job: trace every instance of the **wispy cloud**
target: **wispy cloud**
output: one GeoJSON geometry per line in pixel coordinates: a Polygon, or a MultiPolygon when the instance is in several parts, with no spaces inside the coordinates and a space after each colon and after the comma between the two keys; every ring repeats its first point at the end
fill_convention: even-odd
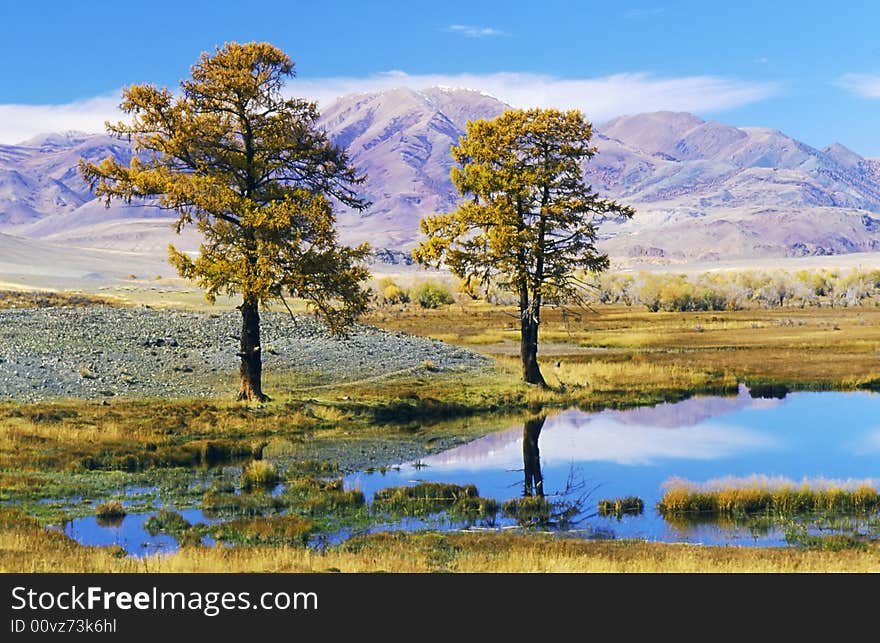
{"type": "Polygon", "coordinates": [[[18,143],[41,133],[75,130],[87,132],[104,132],[104,124],[106,120],[115,121],[121,119],[122,115],[118,108],[121,98],[120,94],[100,96],[67,104],[52,105],[0,104],[0,143],[18,143]]]}
{"type": "Polygon", "coordinates": [[[779,93],[779,87],[773,83],[763,83],[713,76],[659,77],[644,73],[626,73],[594,78],[566,79],[553,76],[527,73],[455,74],[411,75],[398,70],[365,78],[298,79],[290,87],[297,95],[308,96],[324,105],[345,94],[370,92],[399,87],[415,89],[436,86],[472,89],[491,95],[514,107],[554,107],[564,109],[580,109],[590,119],[598,123],[620,115],[662,110],[708,113],[722,111],[762,100],[779,93]]]}
{"type": "Polygon", "coordinates": [[[455,24],[449,26],[445,29],[446,31],[463,35],[470,38],[480,38],[505,35],[503,31],[490,27],[483,27],[468,25],[455,24]]]}
{"type": "MultiPolygon", "coordinates": [[[[413,75],[400,71],[391,71],[367,77],[297,78],[286,87],[289,94],[316,100],[323,109],[337,98],[346,94],[372,92],[402,87],[416,90],[436,86],[476,90],[495,97],[516,108],[553,107],[563,109],[579,109],[596,124],[620,115],[662,110],[685,111],[703,114],[721,111],[760,101],[778,93],[780,88],[772,83],[759,83],[714,76],[659,77],[644,73],[626,73],[594,78],[566,79],[548,75],[509,72],[485,74],[431,74],[413,75]]],[[[89,132],[103,132],[105,120],[115,121],[122,118],[116,107],[120,100],[119,95],[106,95],[83,101],[60,105],[0,105],[0,143],[16,143],[40,133],[74,129],[89,132]]]]}
{"type": "Polygon", "coordinates": [[[838,79],[835,84],[857,95],[868,98],[880,98],[880,75],[874,74],[868,74],[848,73],[838,79]]]}

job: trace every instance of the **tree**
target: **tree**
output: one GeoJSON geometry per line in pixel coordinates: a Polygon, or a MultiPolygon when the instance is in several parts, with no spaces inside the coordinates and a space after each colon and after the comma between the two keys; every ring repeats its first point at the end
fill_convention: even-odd
{"type": "Polygon", "coordinates": [[[79,169],[96,194],[110,200],[153,199],[158,206],[177,212],[176,231],[194,223],[205,239],[195,260],[169,245],[169,258],[181,276],[198,282],[212,303],[218,294],[241,295],[240,388],[238,399],[252,401],[269,399],[263,394],[259,306],[283,299],[284,293],[303,298],[324,318],[332,332],[342,332],[367,306],[368,294],[361,284],[369,275],[363,263],[369,247],[349,248],[338,244],[335,226],[334,201],[361,210],[369,206],[355,191],[365,179],[350,165],[346,153],[330,143],[324,133],[315,127],[319,115],[315,103],[281,95],[286,77],[294,77],[294,64],[286,54],[267,43],[228,43],[211,55],[204,52],[192,69],[192,79],[180,82],[180,96],[148,84],[125,87],[120,109],[133,117],[131,123],[106,124],[109,133],[135,141],[135,154],[127,167],[111,157],[95,165],[81,159],[79,169]]]}
{"type": "Polygon", "coordinates": [[[582,164],[597,152],[589,143],[593,129],[580,112],[549,109],[509,110],[493,120],[478,120],[467,123],[466,134],[451,151],[456,164],[451,170],[451,180],[464,199],[453,213],[432,215],[421,220],[421,232],[428,237],[414,251],[414,256],[421,264],[438,265],[444,262],[456,276],[485,290],[493,283],[518,295],[520,319],[522,371],[525,382],[545,385],[537,360],[539,323],[543,304],[583,303],[584,273],[603,271],[609,266],[608,256],[595,249],[597,225],[606,216],[632,217],[633,209],[600,197],[584,182],[582,164]]]}

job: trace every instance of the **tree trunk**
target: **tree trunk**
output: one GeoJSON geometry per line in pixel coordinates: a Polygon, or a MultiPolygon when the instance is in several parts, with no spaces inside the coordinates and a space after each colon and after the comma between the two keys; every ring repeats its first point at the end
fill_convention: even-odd
{"type": "Polygon", "coordinates": [[[538,445],[538,438],[545,422],[545,417],[528,419],[524,424],[523,441],[524,481],[524,496],[544,497],[543,482],[538,445]]]}
{"type": "Polygon", "coordinates": [[[260,334],[260,320],[258,306],[258,301],[246,297],[239,307],[242,314],[242,329],[240,339],[240,350],[238,354],[241,359],[240,370],[240,389],[237,400],[263,402],[270,399],[262,391],[261,383],[262,369],[260,334]]]}
{"type": "Polygon", "coordinates": [[[547,386],[539,367],[537,359],[537,333],[538,325],[532,321],[524,321],[522,325],[521,336],[521,352],[523,379],[525,382],[542,386],[547,386]]]}
{"type": "Polygon", "coordinates": [[[520,300],[521,334],[521,352],[523,380],[528,383],[546,386],[537,361],[538,339],[538,331],[539,321],[531,314],[529,303],[528,292],[526,288],[522,288],[520,300]]]}

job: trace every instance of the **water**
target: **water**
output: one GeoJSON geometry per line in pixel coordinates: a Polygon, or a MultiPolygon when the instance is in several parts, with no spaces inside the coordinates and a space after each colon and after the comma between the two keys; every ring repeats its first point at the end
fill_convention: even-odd
{"type": "MultiPolygon", "coordinates": [[[[711,544],[782,545],[787,543],[783,527],[709,523],[667,522],[655,509],[667,480],[681,478],[699,483],[721,478],[780,477],[799,482],[805,479],[868,480],[876,487],[880,481],[880,395],[869,393],[792,393],[782,399],[753,398],[744,387],[734,397],[697,397],[677,403],[628,410],[591,413],[570,410],[548,416],[544,421],[525,418],[511,428],[413,463],[403,463],[382,473],[357,473],[345,477],[345,488],[360,488],[369,501],[380,488],[430,481],[477,485],[482,496],[503,500],[523,496],[527,470],[542,475],[544,493],[557,500],[572,481],[580,488],[568,493],[567,499],[587,495],[580,516],[568,533],[586,537],[608,537],[711,544]],[[595,516],[598,499],[637,496],[644,500],[644,512],[639,516],[605,517],[595,516]]],[[[118,545],[134,556],[173,552],[179,547],[172,535],[151,535],[143,528],[146,520],[157,512],[133,513],[116,524],[101,524],[94,515],[69,521],[62,529],[75,540],[86,545],[118,545]]],[[[436,516],[390,522],[380,517],[371,527],[316,535],[310,543],[317,547],[340,542],[357,533],[386,530],[451,529],[474,527],[463,522],[450,522],[436,516]]],[[[190,524],[219,522],[196,509],[184,509],[179,512],[190,524]]],[[[500,514],[479,526],[495,529],[513,526],[515,521],[500,514]]],[[[125,494],[150,496],[157,489],[129,487],[125,494]]],[[[282,493],[281,484],[270,493],[282,493]]]]}
{"type": "MultiPolygon", "coordinates": [[[[782,528],[757,530],[742,526],[712,524],[670,524],[655,510],[666,481],[675,477],[697,482],[729,477],[742,478],[753,476],[781,477],[800,482],[805,479],[870,480],[876,487],[880,474],[880,395],[868,393],[792,393],[782,399],[753,398],[743,386],[736,397],[697,397],[677,403],[627,410],[592,413],[570,410],[553,415],[525,432],[537,437],[538,459],[546,495],[562,492],[571,478],[590,491],[579,527],[587,533],[670,542],[696,542],[710,544],[775,545],[787,543],[782,528]],[[642,515],[605,518],[594,515],[598,499],[635,495],[642,498],[646,506],[642,515]]],[[[524,450],[524,424],[510,429],[381,474],[359,473],[346,477],[347,488],[360,488],[369,499],[380,488],[424,481],[476,484],[482,496],[503,500],[523,495],[526,465],[536,460],[533,448],[524,450]]]]}
{"type": "MultiPolygon", "coordinates": [[[[144,528],[144,523],[157,512],[127,514],[122,520],[112,524],[103,524],[93,515],[72,520],[66,523],[63,528],[64,533],[78,542],[93,546],[105,546],[114,545],[121,546],[130,555],[139,557],[157,553],[171,553],[180,547],[173,536],[161,533],[153,536],[144,528]]],[[[210,524],[217,521],[208,520],[200,509],[183,509],[178,511],[191,524],[201,523],[210,524]]],[[[207,536],[202,539],[205,544],[214,544],[213,539],[207,536]]]]}

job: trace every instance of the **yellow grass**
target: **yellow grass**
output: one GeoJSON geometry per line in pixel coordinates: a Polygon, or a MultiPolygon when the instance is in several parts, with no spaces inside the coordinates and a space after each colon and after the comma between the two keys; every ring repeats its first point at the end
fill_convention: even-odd
{"type": "Polygon", "coordinates": [[[880,502],[880,495],[871,480],[805,480],[799,483],[783,478],[768,478],[764,476],[753,476],[748,478],[729,478],[698,484],[684,480],[674,479],[664,483],[665,492],[658,506],[662,513],[688,513],[729,514],[762,512],[783,515],[820,511],[841,512],[862,512],[876,510],[880,502]]]}
{"type": "Polygon", "coordinates": [[[880,572],[880,549],[875,545],[866,549],[837,551],[777,548],[713,547],[621,541],[592,541],[494,532],[434,534],[376,534],[321,552],[292,546],[188,547],[177,553],[136,559],[122,556],[117,548],[82,547],[59,532],[50,532],[29,521],[18,518],[14,526],[0,524],[0,570],[4,572],[230,572],[420,572],[440,571],[463,572],[792,572],[880,572]]]}
{"type": "MultiPolygon", "coordinates": [[[[571,363],[607,364],[637,360],[681,375],[677,380],[716,378],[788,383],[798,387],[821,388],[851,388],[880,378],[880,307],[835,308],[795,308],[714,312],[650,312],[641,306],[601,305],[564,318],[558,310],[548,309],[543,312],[538,354],[544,376],[561,380],[554,373],[555,364],[561,361],[565,383],[565,371],[571,363]]],[[[516,307],[493,306],[482,302],[456,304],[437,311],[411,310],[394,313],[376,313],[368,319],[384,328],[444,339],[490,355],[516,358],[519,349],[516,307]]],[[[642,366],[634,366],[612,373],[619,385],[633,389],[642,386],[641,375],[654,376],[642,366]]],[[[569,380],[590,379],[591,370],[572,373],[569,380]]]]}

